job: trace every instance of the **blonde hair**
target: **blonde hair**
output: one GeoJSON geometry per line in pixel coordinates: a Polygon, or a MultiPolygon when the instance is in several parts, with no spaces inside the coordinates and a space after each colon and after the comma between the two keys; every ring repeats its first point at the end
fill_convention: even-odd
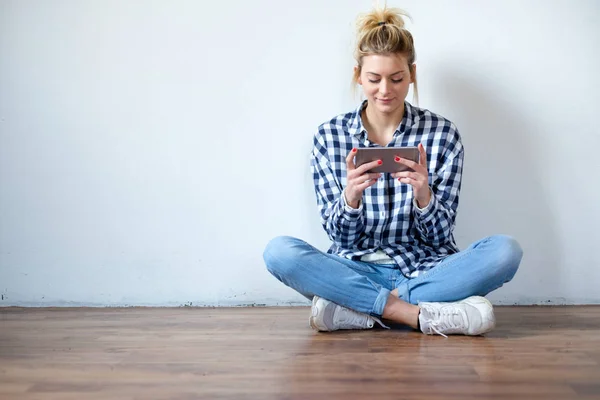
{"type": "Polygon", "coordinates": [[[402,54],[407,60],[411,76],[414,80],[413,97],[414,101],[418,104],[418,95],[416,75],[416,70],[412,67],[415,61],[416,55],[412,34],[408,30],[404,28],[405,24],[403,16],[411,19],[410,15],[403,10],[395,8],[388,8],[385,6],[382,8],[375,8],[370,12],[359,15],[356,22],[357,28],[357,39],[354,57],[355,57],[358,68],[355,72],[352,80],[353,86],[355,89],[362,69],[362,58],[367,55],[383,55],[402,54]]]}

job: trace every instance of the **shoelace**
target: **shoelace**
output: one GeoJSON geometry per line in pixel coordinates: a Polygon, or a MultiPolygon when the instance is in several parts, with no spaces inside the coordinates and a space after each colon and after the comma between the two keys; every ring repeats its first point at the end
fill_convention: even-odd
{"type": "Polygon", "coordinates": [[[359,327],[364,328],[366,327],[367,319],[368,317],[352,311],[341,306],[339,313],[338,321],[341,327],[346,329],[351,328],[359,327]]]}
{"type": "Polygon", "coordinates": [[[340,313],[338,321],[341,327],[347,329],[356,327],[367,328],[369,319],[372,319],[386,329],[391,329],[384,324],[380,319],[348,309],[344,307],[341,307],[340,313]]]}
{"type": "Polygon", "coordinates": [[[446,331],[450,329],[455,329],[463,326],[454,323],[454,316],[459,315],[462,321],[466,321],[467,317],[465,311],[461,308],[453,306],[446,306],[438,308],[436,307],[424,306],[430,315],[434,317],[426,320],[430,335],[432,331],[446,338],[448,337],[441,331],[446,331]]]}

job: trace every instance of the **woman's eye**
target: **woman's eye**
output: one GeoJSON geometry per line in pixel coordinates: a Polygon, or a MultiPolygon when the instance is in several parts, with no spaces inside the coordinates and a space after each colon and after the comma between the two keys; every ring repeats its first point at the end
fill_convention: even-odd
{"type": "MultiPolygon", "coordinates": [[[[403,81],[403,79],[398,79],[400,80],[391,80],[393,84],[394,83],[399,83],[403,81]]],[[[378,83],[381,81],[379,80],[369,80],[369,82],[374,83],[378,83]]]]}

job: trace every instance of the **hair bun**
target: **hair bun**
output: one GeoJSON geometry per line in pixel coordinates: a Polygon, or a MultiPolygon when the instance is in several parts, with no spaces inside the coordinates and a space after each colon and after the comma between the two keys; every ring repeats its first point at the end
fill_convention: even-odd
{"type": "Polygon", "coordinates": [[[403,17],[411,18],[409,14],[405,11],[397,8],[376,8],[370,12],[359,15],[357,22],[357,29],[360,37],[375,29],[379,29],[388,25],[392,25],[403,30],[405,27],[405,21],[403,17]]]}

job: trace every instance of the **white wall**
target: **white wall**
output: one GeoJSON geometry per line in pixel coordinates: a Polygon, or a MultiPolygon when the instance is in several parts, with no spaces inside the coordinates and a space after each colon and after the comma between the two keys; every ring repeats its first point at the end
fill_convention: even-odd
{"type": "MultiPolygon", "coordinates": [[[[285,2],[269,0],[239,1],[87,1],[0,0],[0,305],[198,305],[297,304],[304,299],[272,278],[264,268],[261,252],[270,238],[282,234],[298,236],[325,250],[328,241],[319,223],[308,165],[311,140],[317,126],[334,115],[353,109],[360,99],[350,94],[354,16],[370,7],[372,2],[352,0],[285,2]]],[[[490,296],[497,303],[600,303],[600,271],[597,253],[600,199],[597,119],[599,108],[600,3],[593,1],[437,1],[389,2],[411,11],[417,50],[421,105],[449,118],[459,126],[467,150],[464,182],[456,234],[461,248],[484,235],[503,232],[516,236],[526,252],[515,280],[490,296]]]]}

